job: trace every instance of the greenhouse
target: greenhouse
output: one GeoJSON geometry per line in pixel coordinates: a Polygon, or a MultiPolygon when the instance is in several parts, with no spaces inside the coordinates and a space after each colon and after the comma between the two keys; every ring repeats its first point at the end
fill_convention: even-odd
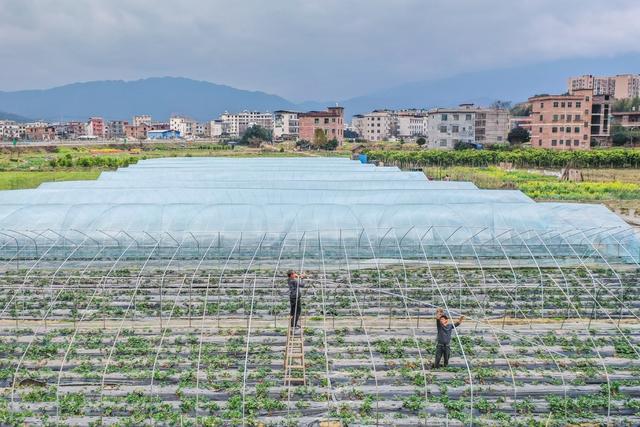
{"type": "Polygon", "coordinates": [[[48,182],[35,189],[0,192],[0,302],[1,309],[0,424],[15,425],[312,425],[323,420],[340,420],[346,425],[565,425],[571,423],[634,425],[640,424],[640,234],[602,205],[538,203],[516,190],[481,190],[469,182],[429,181],[422,172],[361,163],[343,158],[219,158],[156,158],[103,174],[95,181],[48,182]],[[303,386],[286,382],[285,359],[289,346],[289,305],[286,271],[306,271],[303,302],[303,386]],[[453,334],[449,367],[434,369],[435,337],[434,311],[441,306],[450,317],[466,316],[453,334]]]}

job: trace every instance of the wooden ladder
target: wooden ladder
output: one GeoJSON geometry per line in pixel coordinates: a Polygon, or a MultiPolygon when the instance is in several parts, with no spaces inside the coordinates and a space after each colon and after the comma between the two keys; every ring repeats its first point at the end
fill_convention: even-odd
{"type": "Polygon", "coordinates": [[[303,331],[304,325],[302,316],[299,318],[300,326],[297,332],[291,325],[291,318],[289,318],[287,337],[285,348],[284,373],[284,385],[289,386],[296,384],[306,385],[306,372],[304,350],[304,338],[303,331]]]}

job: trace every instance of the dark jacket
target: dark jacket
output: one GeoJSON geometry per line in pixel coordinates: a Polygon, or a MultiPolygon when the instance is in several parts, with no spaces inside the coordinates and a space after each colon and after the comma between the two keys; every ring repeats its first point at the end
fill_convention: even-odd
{"type": "Polygon", "coordinates": [[[303,280],[301,279],[288,279],[289,295],[290,299],[294,299],[301,298],[302,296],[302,289],[304,286],[303,280]]]}
{"type": "Polygon", "coordinates": [[[449,345],[451,340],[452,332],[454,329],[454,324],[457,328],[460,324],[460,322],[455,322],[453,325],[450,321],[446,326],[441,325],[440,319],[436,319],[437,329],[437,343],[440,344],[449,345]]]}

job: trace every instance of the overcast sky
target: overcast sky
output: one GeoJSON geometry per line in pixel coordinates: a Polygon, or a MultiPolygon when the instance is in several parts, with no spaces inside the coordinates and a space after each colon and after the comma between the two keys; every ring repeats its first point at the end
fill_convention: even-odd
{"type": "Polygon", "coordinates": [[[560,59],[601,57],[612,62],[620,55],[640,54],[640,0],[237,0],[0,0],[0,90],[46,88],[71,82],[107,79],[135,79],[154,76],[182,76],[282,95],[294,101],[342,99],[407,82],[423,80],[478,70],[487,70],[525,63],[538,63],[560,59]]]}

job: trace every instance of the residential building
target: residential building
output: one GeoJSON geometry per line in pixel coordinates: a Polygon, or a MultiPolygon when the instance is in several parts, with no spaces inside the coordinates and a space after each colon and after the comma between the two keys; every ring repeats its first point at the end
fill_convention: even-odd
{"type": "Polygon", "coordinates": [[[46,125],[26,126],[26,132],[24,138],[29,141],[51,141],[55,140],[56,135],[56,131],[55,126],[48,125],[44,124],[46,125]]]}
{"type": "Polygon", "coordinates": [[[298,113],[296,112],[282,110],[274,111],[273,120],[273,138],[276,140],[294,140],[298,138],[299,132],[299,126],[298,113]]]}
{"type": "Polygon", "coordinates": [[[125,132],[125,127],[129,123],[126,121],[118,120],[114,120],[107,123],[106,131],[106,135],[107,139],[125,138],[125,132]]]}
{"type": "Polygon", "coordinates": [[[364,126],[362,135],[362,138],[368,141],[381,141],[393,139],[398,135],[398,116],[394,111],[386,110],[375,110],[372,112],[364,115],[364,126]]]}
{"type": "Polygon", "coordinates": [[[640,96],[640,75],[636,74],[624,74],[615,76],[615,89],[614,98],[619,99],[623,99],[636,97],[640,96]]]}
{"type": "Polygon", "coordinates": [[[640,111],[629,111],[625,112],[615,112],[611,114],[615,124],[619,125],[624,128],[630,130],[640,130],[640,111]]]}
{"type": "Polygon", "coordinates": [[[9,141],[20,138],[20,125],[13,121],[4,120],[6,121],[0,121],[0,140],[9,141]]]}
{"type": "Polygon", "coordinates": [[[210,137],[215,138],[220,138],[223,134],[224,125],[222,120],[212,120],[209,127],[210,129],[210,137]]]}
{"type": "Polygon", "coordinates": [[[583,75],[576,77],[570,77],[568,83],[568,90],[569,94],[574,94],[574,91],[588,89],[593,91],[593,95],[609,95],[613,96],[615,93],[615,77],[599,77],[591,75],[583,75]]]}
{"type": "Polygon", "coordinates": [[[344,108],[340,107],[330,107],[325,111],[313,111],[298,114],[299,126],[299,139],[313,142],[315,133],[317,129],[321,129],[325,134],[328,140],[334,139],[338,140],[339,144],[342,144],[344,140],[344,108]]]}
{"type": "Polygon", "coordinates": [[[106,133],[104,121],[101,117],[91,117],[86,125],[86,136],[92,136],[98,138],[104,138],[106,133]]]}
{"type": "Polygon", "coordinates": [[[82,122],[77,122],[72,122],[60,123],[55,125],[56,131],[56,137],[60,139],[72,140],[80,138],[82,136],[86,135],[87,129],[87,125],[82,122]]]}
{"type": "Polygon", "coordinates": [[[593,89],[575,89],[571,95],[545,95],[528,98],[532,106],[531,121],[531,146],[561,150],[580,149],[586,150],[590,149],[591,133],[591,119],[593,100],[593,89]]]}
{"type": "Polygon", "coordinates": [[[613,97],[609,95],[594,95],[591,110],[591,140],[595,140],[600,145],[607,143],[610,137],[610,123],[613,101],[613,97]]]}
{"type": "Polygon", "coordinates": [[[256,126],[260,126],[271,131],[273,128],[273,115],[268,112],[245,111],[239,113],[233,114],[226,112],[219,118],[223,123],[223,130],[224,134],[234,137],[241,137],[249,127],[256,126]]]}
{"type": "Polygon", "coordinates": [[[569,78],[568,85],[569,94],[573,94],[577,90],[589,89],[593,91],[593,96],[606,95],[612,96],[617,99],[623,99],[640,96],[640,75],[636,74],[620,74],[622,75],[600,77],[591,75],[586,75],[569,78]]]}
{"type": "Polygon", "coordinates": [[[398,138],[416,138],[422,136],[426,136],[427,130],[427,117],[428,113],[426,110],[412,109],[406,109],[404,110],[375,110],[369,113],[356,115],[352,118],[351,129],[358,133],[361,138],[370,141],[396,140],[398,138]]]}
{"type": "Polygon", "coordinates": [[[474,144],[476,140],[475,135],[476,113],[476,108],[471,104],[464,104],[457,108],[442,108],[430,110],[428,115],[427,122],[428,148],[453,149],[458,142],[474,144]]]}
{"type": "Polygon", "coordinates": [[[143,122],[138,125],[128,125],[128,124],[124,126],[125,136],[128,139],[144,140],[147,139],[148,133],[149,131],[153,130],[150,124],[149,124],[143,122]]]}
{"type": "Polygon", "coordinates": [[[410,109],[408,110],[402,110],[396,111],[397,136],[401,138],[415,138],[427,136],[428,119],[427,121],[428,113],[426,110],[410,109]]]}
{"type": "Polygon", "coordinates": [[[366,126],[366,118],[365,116],[361,114],[357,114],[352,117],[352,119],[350,129],[358,134],[358,136],[362,139],[364,139],[364,137],[366,126]]]}
{"type": "Polygon", "coordinates": [[[195,136],[197,124],[195,121],[189,118],[180,116],[175,116],[170,118],[170,130],[178,131],[181,137],[191,137],[195,136]]]}
{"type": "Polygon", "coordinates": [[[510,113],[508,109],[494,108],[478,108],[475,112],[475,143],[485,145],[498,144],[507,142],[508,133],[510,129],[510,113]]]}
{"type": "Polygon", "coordinates": [[[207,123],[196,123],[195,128],[195,135],[199,138],[203,138],[210,137],[210,125],[207,121],[207,123]]]}
{"type": "Polygon", "coordinates": [[[133,117],[132,124],[134,126],[139,126],[142,124],[151,124],[152,122],[152,117],[149,115],[137,115],[133,117]]]}
{"type": "MultiPolygon", "coordinates": [[[[46,133],[43,129],[50,125],[46,122],[39,121],[37,122],[26,122],[18,124],[18,133],[20,139],[33,140],[42,140],[44,139],[38,135],[46,133]],[[32,130],[30,129],[39,129],[37,130],[32,130]]],[[[55,133],[55,126],[54,128],[54,135],[55,133]]]]}

